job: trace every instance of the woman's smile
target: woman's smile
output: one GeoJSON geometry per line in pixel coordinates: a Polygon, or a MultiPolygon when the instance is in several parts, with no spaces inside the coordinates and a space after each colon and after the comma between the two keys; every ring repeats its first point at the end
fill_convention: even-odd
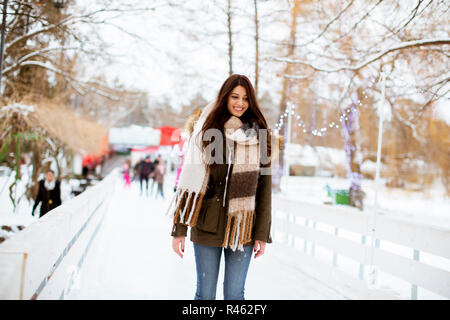
{"type": "Polygon", "coordinates": [[[229,112],[234,116],[239,117],[243,115],[248,108],[249,106],[247,94],[246,89],[242,86],[238,85],[233,89],[228,98],[228,100],[227,107],[229,112]]]}

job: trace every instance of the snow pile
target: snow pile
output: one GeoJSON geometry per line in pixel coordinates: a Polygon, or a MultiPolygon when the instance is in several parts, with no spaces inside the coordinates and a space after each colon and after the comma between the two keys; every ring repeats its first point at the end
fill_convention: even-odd
{"type": "Polygon", "coordinates": [[[16,233],[24,229],[26,227],[22,225],[16,225],[12,224],[14,225],[1,225],[0,228],[0,243],[6,240],[11,237],[16,233]]]}
{"type": "MultiPolygon", "coordinates": [[[[386,187],[386,179],[381,178],[379,184],[378,205],[383,215],[403,218],[423,224],[450,228],[450,199],[445,196],[445,189],[441,183],[436,181],[426,193],[386,187]]],[[[348,189],[350,184],[349,180],[345,178],[333,177],[322,177],[290,176],[286,181],[283,176],[281,183],[282,189],[282,196],[294,200],[312,203],[324,203],[327,198],[326,184],[335,189],[348,189]]],[[[369,208],[374,206],[375,198],[375,180],[363,179],[362,184],[362,189],[366,194],[364,200],[364,206],[369,208]]]]}
{"type": "Polygon", "coordinates": [[[292,143],[286,146],[286,154],[290,164],[299,164],[305,166],[320,167],[329,167],[335,165],[346,165],[346,156],[344,150],[318,146],[313,148],[312,146],[308,145],[292,144],[292,143]]]}
{"type": "Polygon", "coordinates": [[[448,99],[442,99],[436,103],[433,110],[436,117],[440,118],[448,124],[450,125],[450,104],[448,99]]]}
{"type": "Polygon", "coordinates": [[[13,103],[13,104],[1,107],[0,110],[2,112],[9,112],[7,111],[16,112],[22,114],[26,117],[30,113],[34,112],[35,110],[34,106],[31,106],[18,103],[13,103]]]}

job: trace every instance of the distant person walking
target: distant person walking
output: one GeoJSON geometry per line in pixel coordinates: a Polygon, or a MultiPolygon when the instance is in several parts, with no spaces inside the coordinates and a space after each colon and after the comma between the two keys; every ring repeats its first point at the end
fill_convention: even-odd
{"type": "Polygon", "coordinates": [[[55,179],[55,173],[51,170],[47,170],[46,174],[45,179],[39,181],[39,187],[38,191],[32,211],[32,215],[34,216],[34,211],[41,202],[40,217],[44,216],[47,212],[62,204],[60,192],[60,181],[55,179]]]}
{"type": "Polygon", "coordinates": [[[163,186],[164,182],[165,168],[164,163],[160,158],[156,160],[155,161],[156,166],[154,172],[152,173],[154,181],[155,182],[157,183],[157,189],[155,197],[156,200],[158,197],[158,193],[164,200],[163,186]]]}
{"type": "Polygon", "coordinates": [[[130,174],[130,168],[129,161],[126,161],[123,166],[123,176],[126,189],[127,187],[128,189],[131,185],[130,174]]]}
{"type": "Polygon", "coordinates": [[[88,166],[86,164],[84,167],[83,165],[82,171],[82,175],[84,179],[87,179],[88,178],[89,170],[88,166]]]}
{"type": "Polygon", "coordinates": [[[145,181],[146,185],[146,196],[148,196],[148,181],[150,173],[154,170],[154,165],[151,160],[150,156],[146,156],[145,160],[141,161],[140,168],[140,195],[142,196],[143,191],[142,189],[143,181],[145,181]]]}
{"type": "Polygon", "coordinates": [[[142,163],[144,159],[142,157],[135,165],[133,169],[133,176],[131,182],[132,180],[132,182],[136,180],[136,178],[140,175],[140,171],[141,163],[142,163]]]}
{"type": "Polygon", "coordinates": [[[157,183],[154,177],[155,176],[154,171],[156,168],[157,163],[161,163],[163,160],[161,159],[161,155],[158,155],[153,164],[152,170],[150,174],[150,178],[152,179],[152,182],[150,190],[150,195],[153,195],[153,191],[156,183],[157,186],[157,183]]]}

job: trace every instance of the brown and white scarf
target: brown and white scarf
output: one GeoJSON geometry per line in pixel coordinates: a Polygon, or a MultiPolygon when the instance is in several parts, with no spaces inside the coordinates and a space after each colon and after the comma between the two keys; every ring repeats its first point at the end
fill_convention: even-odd
{"type": "MultiPolygon", "coordinates": [[[[225,201],[227,190],[229,203],[228,207],[225,237],[222,246],[227,248],[243,250],[243,245],[251,241],[254,216],[255,212],[255,201],[257,185],[260,172],[260,165],[259,143],[257,137],[257,127],[250,128],[237,117],[233,116],[224,124],[229,159],[227,159],[228,169],[226,179],[223,205],[225,206],[225,201]],[[230,177],[231,162],[233,164],[230,177]]],[[[188,142],[188,146],[178,184],[177,190],[167,212],[173,215],[174,223],[181,223],[192,227],[196,225],[202,202],[208,183],[209,173],[201,148],[201,130],[204,122],[214,106],[214,102],[205,107],[194,127],[194,130],[188,142]]]]}

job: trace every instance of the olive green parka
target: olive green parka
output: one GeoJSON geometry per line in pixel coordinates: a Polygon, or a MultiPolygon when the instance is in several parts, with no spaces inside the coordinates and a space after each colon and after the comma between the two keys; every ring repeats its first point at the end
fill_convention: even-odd
{"type": "MultiPolygon", "coordinates": [[[[191,228],[190,239],[194,242],[201,245],[220,247],[224,241],[227,218],[228,204],[228,198],[225,199],[225,206],[223,203],[224,191],[228,165],[226,163],[215,165],[210,171],[208,183],[205,195],[202,202],[197,224],[191,228]]],[[[272,176],[260,174],[255,199],[255,212],[253,224],[252,241],[245,245],[253,245],[255,239],[268,243],[272,242],[270,233],[271,223],[271,202],[272,176]]],[[[187,226],[179,223],[173,225],[171,236],[187,236],[187,226]]],[[[244,184],[241,188],[245,188],[244,184]]],[[[229,194],[228,189],[226,194],[229,194]]]]}
{"type": "MultiPolygon", "coordinates": [[[[228,205],[228,199],[225,199],[225,207],[223,204],[223,199],[225,192],[226,178],[228,170],[228,165],[225,160],[223,164],[217,164],[210,170],[208,183],[205,195],[202,202],[197,224],[191,228],[191,241],[203,245],[221,247],[224,240],[227,219],[228,205]]],[[[268,243],[272,242],[270,233],[271,221],[272,176],[260,174],[255,199],[255,212],[253,224],[252,241],[245,245],[253,245],[255,239],[268,243]]],[[[189,134],[192,134],[195,122],[199,117],[202,111],[198,108],[187,120],[184,127],[189,134]]],[[[187,236],[187,232],[188,226],[178,223],[173,225],[171,236],[187,236]]],[[[225,193],[229,195],[229,190],[225,193]]],[[[245,188],[245,184],[241,187],[245,188]]]]}

